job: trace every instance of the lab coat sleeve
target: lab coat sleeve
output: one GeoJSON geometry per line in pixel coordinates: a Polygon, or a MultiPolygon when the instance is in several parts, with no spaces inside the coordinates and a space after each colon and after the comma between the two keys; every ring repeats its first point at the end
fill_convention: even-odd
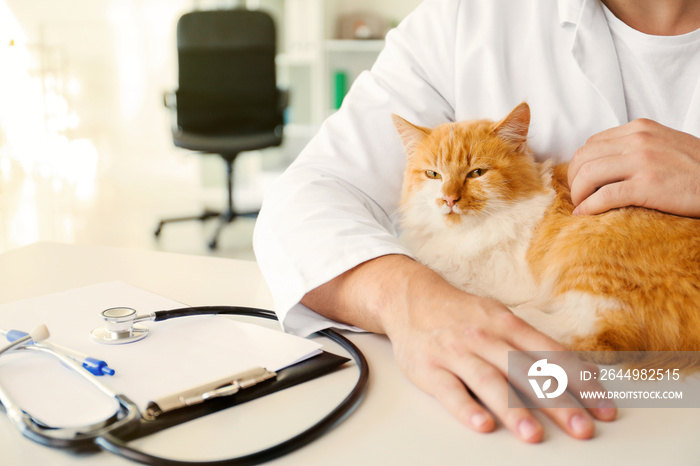
{"type": "Polygon", "coordinates": [[[304,336],[329,326],[360,330],[325,319],[299,303],[305,294],[359,264],[386,254],[411,254],[398,242],[396,220],[406,156],[390,117],[395,113],[419,125],[431,126],[454,119],[453,100],[454,84],[455,23],[460,2],[451,0],[426,0],[394,30],[388,34],[386,45],[371,70],[360,75],[351,88],[340,110],[325,121],[318,133],[266,195],[255,229],[254,246],[257,260],[273,296],[275,310],[286,331],[304,336]]]}

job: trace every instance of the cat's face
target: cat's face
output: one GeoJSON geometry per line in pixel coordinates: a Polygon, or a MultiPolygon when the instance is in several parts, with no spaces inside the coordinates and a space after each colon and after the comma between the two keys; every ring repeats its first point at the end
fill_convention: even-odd
{"type": "Polygon", "coordinates": [[[529,121],[529,109],[526,104],[521,104],[505,119],[498,123],[486,120],[443,124],[433,129],[417,127],[395,116],[394,120],[408,154],[408,160],[403,189],[403,207],[421,215],[442,217],[449,224],[460,224],[465,216],[483,215],[505,207],[520,199],[531,196],[541,191],[541,178],[525,144],[529,121]]]}

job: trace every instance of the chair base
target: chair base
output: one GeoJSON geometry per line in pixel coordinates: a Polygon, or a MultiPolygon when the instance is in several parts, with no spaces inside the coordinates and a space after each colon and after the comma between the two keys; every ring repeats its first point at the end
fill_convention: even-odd
{"type": "Polygon", "coordinates": [[[189,221],[199,221],[204,222],[213,218],[218,218],[219,223],[207,246],[212,250],[218,249],[218,239],[224,227],[240,217],[253,218],[257,218],[259,212],[241,212],[227,211],[221,212],[207,209],[200,215],[164,219],[160,221],[154,233],[155,237],[158,238],[162,232],[163,228],[166,224],[189,221]]]}
{"type": "Polygon", "coordinates": [[[165,224],[172,223],[197,220],[202,222],[218,216],[219,223],[211,239],[208,244],[209,248],[213,250],[218,247],[218,239],[220,234],[224,227],[239,217],[257,218],[259,211],[245,212],[238,212],[233,209],[233,164],[236,158],[239,153],[232,154],[220,154],[226,163],[227,173],[227,203],[226,210],[222,212],[206,209],[201,215],[164,219],[160,221],[154,234],[157,239],[159,237],[165,224]]]}

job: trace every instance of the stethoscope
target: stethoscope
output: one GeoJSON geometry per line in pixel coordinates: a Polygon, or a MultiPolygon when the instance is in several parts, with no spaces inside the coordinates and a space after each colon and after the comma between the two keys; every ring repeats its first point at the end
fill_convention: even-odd
{"type": "MultiPolygon", "coordinates": [[[[320,330],[317,334],[331,339],[349,353],[357,365],[360,373],[356,384],[343,401],[318,422],[299,434],[276,445],[257,452],[234,458],[205,462],[187,462],[158,457],[131,447],[119,435],[141,421],[142,416],[137,406],[125,395],[116,393],[74,361],[49,346],[42,346],[40,342],[49,335],[40,326],[23,338],[0,350],[0,354],[15,350],[41,351],[53,356],[70,369],[78,373],[118,403],[118,408],[113,415],[101,422],[87,426],[64,428],[46,426],[21,409],[0,386],[0,400],[10,420],[23,435],[34,441],[47,446],[81,451],[98,448],[128,459],[145,464],[172,465],[198,464],[205,465],[246,465],[257,464],[277,458],[300,448],[329,431],[355,409],[362,399],[369,379],[369,367],[363,354],[350,340],[332,329],[320,330]]],[[[134,309],[123,307],[110,308],[101,312],[106,324],[93,330],[90,335],[93,340],[106,344],[119,344],[135,342],[146,337],[149,333],[148,329],[136,323],[147,321],[161,321],[179,317],[203,315],[235,315],[259,317],[276,320],[274,312],[262,309],[232,306],[204,306],[158,311],[139,316],[134,309]]]]}
{"type": "MultiPolygon", "coordinates": [[[[152,313],[140,315],[132,308],[126,307],[117,307],[104,310],[100,314],[106,323],[103,325],[92,330],[90,336],[92,340],[102,344],[124,344],[138,341],[149,335],[149,328],[137,324],[137,322],[150,321],[156,321],[156,313],[152,313]]],[[[158,311],[161,312],[169,312],[167,311],[158,311]]]]}

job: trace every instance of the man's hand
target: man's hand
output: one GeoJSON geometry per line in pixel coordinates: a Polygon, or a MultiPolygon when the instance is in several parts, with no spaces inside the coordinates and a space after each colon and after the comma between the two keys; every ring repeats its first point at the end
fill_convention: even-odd
{"type": "MultiPolygon", "coordinates": [[[[501,303],[467,294],[453,287],[430,269],[404,256],[394,255],[382,257],[366,262],[307,294],[302,303],[331,318],[351,323],[371,331],[386,333],[391,340],[397,362],[404,374],[421,389],[434,396],[461,422],[476,431],[489,432],[496,428],[496,418],[519,438],[527,442],[540,442],[543,438],[543,428],[539,421],[525,407],[508,407],[508,400],[508,351],[561,351],[565,348],[522,321],[501,303]]],[[[612,407],[587,411],[579,406],[544,410],[565,432],[576,438],[590,438],[594,432],[593,416],[603,421],[616,418],[616,409],[612,407]]]]}
{"type": "Polygon", "coordinates": [[[614,208],[629,206],[640,206],[687,217],[700,217],[700,139],[689,134],[674,130],[647,119],[638,119],[624,125],[606,130],[591,137],[575,154],[569,166],[568,177],[573,202],[576,207],[575,214],[588,215],[601,213],[614,208]]]}

